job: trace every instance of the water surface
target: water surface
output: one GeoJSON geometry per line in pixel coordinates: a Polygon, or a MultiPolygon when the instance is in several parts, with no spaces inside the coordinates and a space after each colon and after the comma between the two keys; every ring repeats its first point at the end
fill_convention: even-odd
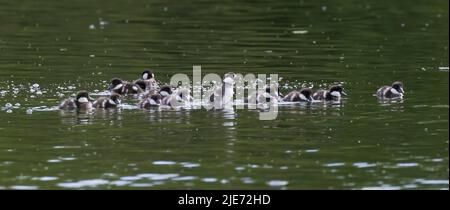
{"type": "Polygon", "coordinates": [[[108,1],[7,1],[0,2],[0,108],[0,189],[448,189],[449,92],[448,71],[449,61],[448,38],[448,1],[398,1],[392,2],[343,0],[338,2],[320,1],[212,1],[208,0],[184,1],[123,1],[112,4],[108,1]],[[339,105],[321,104],[280,106],[277,120],[260,122],[256,110],[141,110],[126,108],[107,111],[98,110],[91,114],[58,111],[53,109],[62,99],[81,89],[96,92],[103,92],[112,76],[130,80],[136,79],[144,68],[152,68],[161,82],[168,82],[171,75],[178,73],[192,74],[192,65],[201,65],[204,73],[275,73],[280,74],[283,94],[306,84],[313,84],[315,88],[338,82],[342,82],[350,96],[339,105]],[[390,103],[379,102],[372,94],[380,86],[389,84],[396,80],[403,80],[407,96],[403,100],[390,103]],[[6,109],[7,103],[16,107],[6,109]]]}

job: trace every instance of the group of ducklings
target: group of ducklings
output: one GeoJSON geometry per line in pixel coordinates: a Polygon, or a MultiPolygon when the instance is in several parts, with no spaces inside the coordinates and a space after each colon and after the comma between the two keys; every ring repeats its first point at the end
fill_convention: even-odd
{"type": "MultiPolygon", "coordinates": [[[[309,87],[305,87],[299,90],[300,91],[295,90],[291,92],[284,96],[278,92],[278,85],[265,85],[265,91],[259,91],[253,96],[249,97],[248,101],[252,101],[258,103],[265,101],[268,102],[270,101],[275,102],[279,101],[286,102],[304,102],[327,101],[334,101],[339,102],[343,97],[348,95],[344,92],[344,88],[340,85],[332,85],[327,89],[320,89],[315,92],[309,87]]],[[[399,81],[395,81],[391,86],[383,86],[377,90],[376,96],[381,99],[399,99],[403,98],[404,92],[403,87],[403,83],[399,81]]]]}
{"type": "MultiPolygon", "coordinates": [[[[175,104],[193,100],[188,89],[182,88],[174,88],[167,85],[159,86],[154,74],[152,71],[146,70],[142,74],[140,79],[130,82],[117,78],[112,79],[108,88],[111,93],[109,96],[100,97],[95,100],[90,97],[88,91],[79,91],[75,98],[66,99],[59,104],[59,109],[79,109],[88,110],[94,108],[101,108],[105,109],[112,108],[119,106],[124,95],[130,95],[139,94],[143,96],[137,105],[140,108],[149,108],[155,106],[165,105],[170,106],[175,104]]],[[[347,96],[342,85],[333,85],[326,89],[320,89],[313,93],[312,89],[306,87],[299,90],[292,91],[285,96],[279,93],[278,85],[272,85],[264,86],[263,91],[258,91],[247,98],[246,102],[253,102],[257,103],[268,102],[303,102],[326,101],[340,101],[342,96],[347,96]]],[[[233,87],[234,73],[226,73],[223,85],[217,89],[209,98],[210,102],[214,102],[218,99],[223,100],[228,97],[231,101],[234,94],[233,87]],[[224,97],[215,97],[215,95],[219,95],[224,97]]],[[[397,81],[390,86],[383,86],[377,90],[377,97],[384,99],[402,98],[404,93],[402,82],[397,81]]]]}
{"type": "Polygon", "coordinates": [[[153,106],[166,105],[171,106],[175,101],[179,102],[186,98],[192,100],[188,90],[183,88],[175,89],[170,86],[165,85],[160,87],[152,71],[147,70],[142,73],[141,78],[132,82],[125,81],[119,78],[113,78],[110,83],[108,90],[111,94],[107,96],[100,97],[96,99],[91,98],[88,92],[83,90],[77,93],[75,98],[69,98],[62,101],[59,106],[60,109],[77,109],[88,110],[94,108],[101,108],[106,109],[111,108],[115,108],[120,105],[124,95],[144,95],[138,105],[139,108],[149,108],[153,106]]]}

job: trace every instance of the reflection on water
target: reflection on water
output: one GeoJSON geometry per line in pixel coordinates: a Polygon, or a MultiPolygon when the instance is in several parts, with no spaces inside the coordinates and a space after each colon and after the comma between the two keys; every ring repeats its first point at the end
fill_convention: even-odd
{"type": "Polygon", "coordinates": [[[61,117],[61,121],[63,124],[72,125],[87,125],[92,124],[93,118],[93,113],[92,111],[80,110],[60,110],[59,112],[61,117]]]}

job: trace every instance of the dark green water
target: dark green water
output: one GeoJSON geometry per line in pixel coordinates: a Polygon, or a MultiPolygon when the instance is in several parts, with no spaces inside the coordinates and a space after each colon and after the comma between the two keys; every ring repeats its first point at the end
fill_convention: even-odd
{"type": "Polygon", "coordinates": [[[108,1],[18,1],[6,0],[0,2],[0,107],[21,103],[11,111],[0,110],[0,189],[340,189],[448,189],[449,185],[449,121],[449,71],[438,67],[449,67],[448,17],[448,1],[371,1],[223,1],[123,1],[112,3],[108,1]],[[50,109],[63,98],[81,89],[104,91],[108,79],[115,77],[131,80],[137,78],[144,68],[152,68],[161,82],[168,82],[171,75],[178,73],[192,73],[192,65],[201,65],[204,73],[276,73],[283,77],[281,92],[286,93],[301,83],[324,84],[342,81],[349,96],[340,106],[317,104],[309,106],[280,106],[277,120],[260,122],[257,111],[151,110],[122,109],[115,111],[96,111],[92,114],[66,113],[50,109]],[[404,100],[394,103],[381,103],[372,95],[379,86],[389,84],[396,80],[404,81],[406,94],[404,100]],[[29,85],[39,84],[42,95],[29,92],[29,85]],[[31,107],[36,111],[26,114],[31,107]]]}

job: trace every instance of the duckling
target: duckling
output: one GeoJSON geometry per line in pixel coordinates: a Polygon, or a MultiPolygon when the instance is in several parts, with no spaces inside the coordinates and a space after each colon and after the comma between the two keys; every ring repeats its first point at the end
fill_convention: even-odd
{"type": "Polygon", "coordinates": [[[276,103],[280,100],[282,96],[279,92],[278,88],[278,84],[273,84],[269,85],[265,85],[264,87],[265,91],[258,90],[255,94],[252,94],[248,97],[247,102],[253,103],[254,102],[258,104],[258,103],[269,102],[276,103]]]}
{"type": "Polygon", "coordinates": [[[268,85],[265,86],[266,92],[267,93],[268,93],[272,95],[272,97],[276,98],[278,100],[282,98],[283,98],[283,96],[279,91],[279,84],[277,83],[268,85]]]}
{"type": "Polygon", "coordinates": [[[144,92],[139,85],[132,83],[125,83],[122,90],[122,94],[140,94],[144,92]]]}
{"type": "Polygon", "coordinates": [[[59,108],[62,109],[75,109],[88,110],[92,109],[92,97],[91,99],[87,91],[79,91],[77,94],[75,100],[74,98],[70,98],[65,100],[60,103],[59,108]]]}
{"type": "Polygon", "coordinates": [[[188,89],[184,88],[179,88],[181,89],[178,89],[172,94],[163,98],[161,102],[162,105],[173,106],[180,106],[184,105],[185,102],[192,102],[193,100],[192,95],[191,97],[190,92],[188,89]]]}
{"type": "Polygon", "coordinates": [[[404,94],[403,85],[403,83],[399,81],[397,81],[393,83],[392,86],[384,86],[378,89],[377,92],[377,97],[382,98],[386,98],[390,99],[395,98],[402,98],[404,94]]]}
{"type": "Polygon", "coordinates": [[[153,93],[145,97],[138,103],[138,107],[140,108],[144,108],[148,109],[148,108],[161,105],[163,97],[158,93],[153,93]]]}
{"type": "Polygon", "coordinates": [[[126,82],[118,78],[114,78],[113,80],[112,78],[110,85],[108,89],[112,92],[115,93],[122,95],[129,94],[139,94],[144,92],[140,86],[138,84],[126,82]]]}
{"type": "Polygon", "coordinates": [[[139,79],[141,80],[137,80],[133,83],[139,86],[143,91],[147,90],[147,83],[143,80],[139,79]]]}
{"type": "Polygon", "coordinates": [[[124,81],[122,79],[118,78],[113,78],[110,83],[109,87],[108,88],[109,91],[114,92],[120,94],[121,94],[122,89],[124,84],[124,81]]]}
{"type": "Polygon", "coordinates": [[[159,93],[163,98],[168,96],[172,94],[173,93],[172,88],[172,87],[165,85],[163,86],[159,89],[159,93]]]}
{"type": "Polygon", "coordinates": [[[233,103],[234,91],[233,87],[235,82],[234,80],[235,78],[235,74],[230,72],[230,73],[225,74],[222,85],[221,87],[215,89],[213,94],[210,95],[210,99],[208,100],[212,103],[214,103],[217,105],[221,105],[233,103]]]}
{"type": "Polygon", "coordinates": [[[104,109],[113,108],[117,108],[117,106],[121,104],[121,96],[115,92],[108,97],[101,97],[96,100],[93,104],[93,107],[98,108],[106,108],[104,109]]]}
{"type": "Polygon", "coordinates": [[[311,89],[309,88],[303,88],[299,91],[293,91],[291,92],[283,98],[283,101],[288,102],[311,102],[314,100],[313,97],[313,93],[311,89]]]}
{"type": "Polygon", "coordinates": [[[339,85],[333,85],[328,89],[330,90],[322,90],[324,89],[319,90],[313,94],[313,99],[316,100],[321,100],[332,101],[330,100],[338,101],[340,100],[342,96],[347,96],[347,94],[343,91],[343,87],[339,85]]]}
{"type": "Polygon", "coordinates": [[[155,78],[155,76],[153,72],[149,70],[145,70],[142,74],[141,78],[146,84],[147,89],[150,90],[157,89],[159,86],[155,78]]]}

